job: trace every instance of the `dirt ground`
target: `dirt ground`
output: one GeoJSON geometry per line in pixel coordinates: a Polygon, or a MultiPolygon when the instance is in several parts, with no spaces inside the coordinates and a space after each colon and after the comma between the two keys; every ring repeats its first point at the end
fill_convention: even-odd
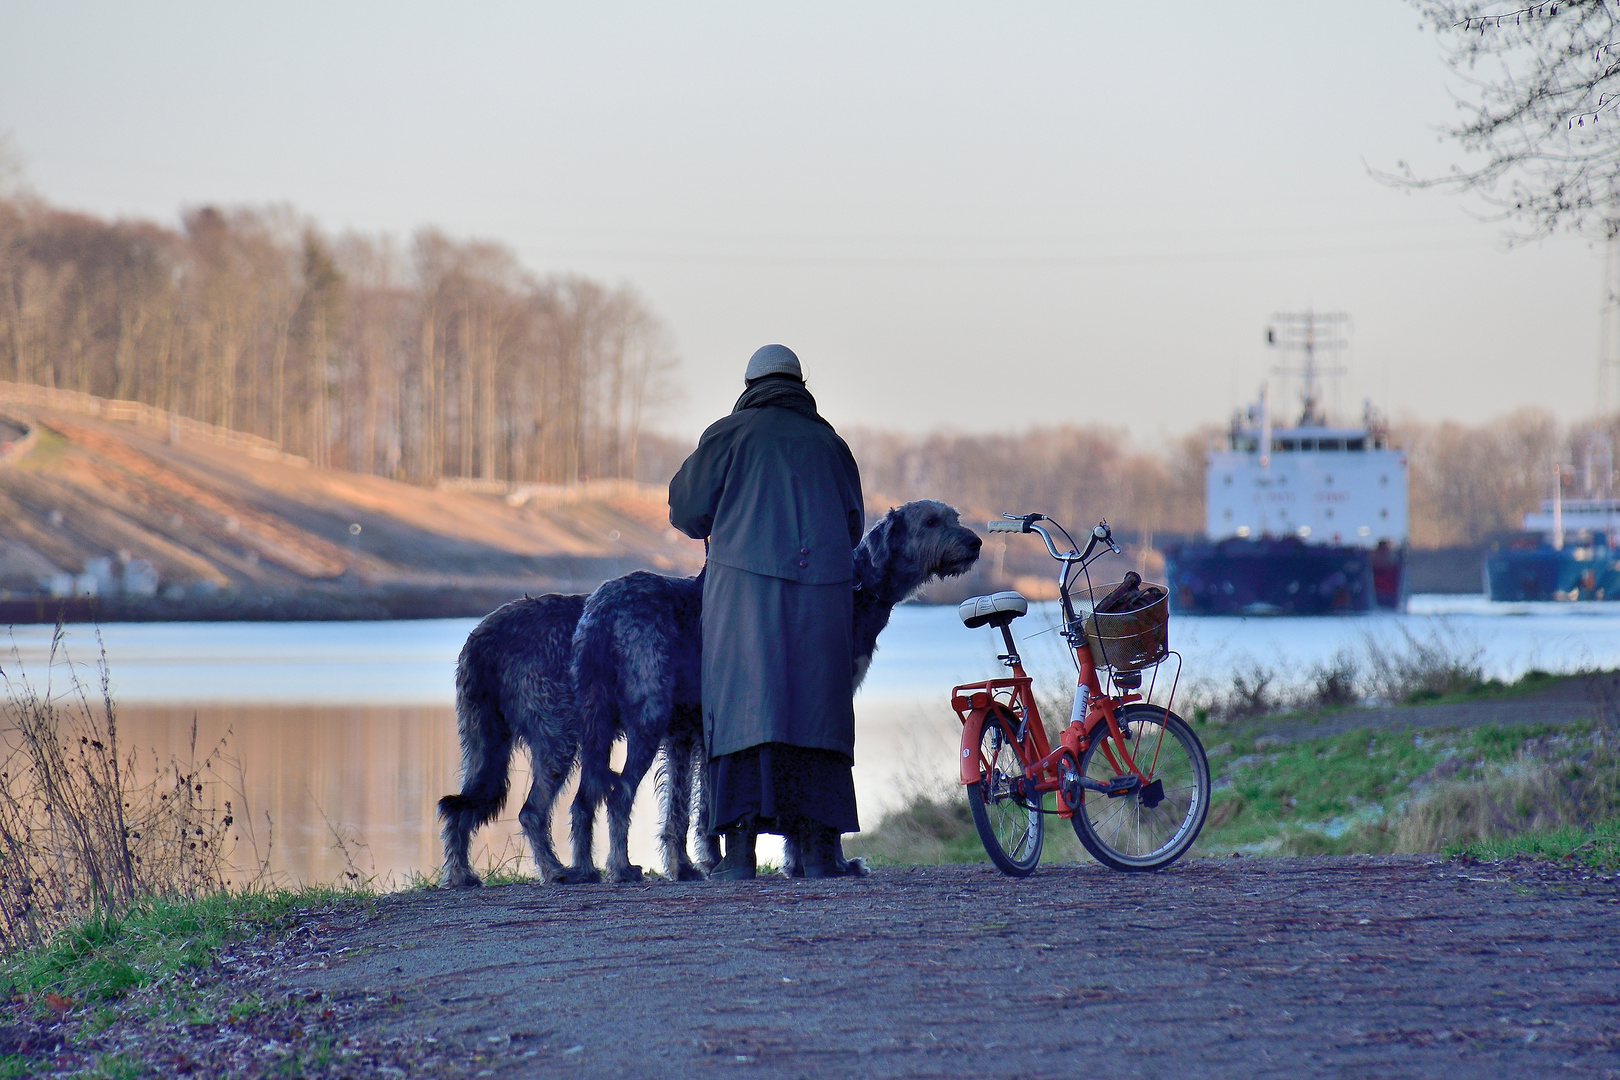
{"type": "Polygon", "coordinates": [[[364,920],[330,925],[293,969],[264,971],[265,992],[329,1001],[342,1010],[345,1030],[372,1045],[432,1045],[438,1058],[465,1062],[466,1075],[991,1077],[1168,1076],[1521,1077],[1552,1075],[1620,1077],[1620,880],[1528,863],[1478,865],[1424,857],[1192,860],[1162,875],[1121,875],[1089,865],[1048,866],[1020,882],[981,866],[886,869],[865,880],[580,887],[509,886],[465,893],[423,892],[386,896],[364,920]]]}

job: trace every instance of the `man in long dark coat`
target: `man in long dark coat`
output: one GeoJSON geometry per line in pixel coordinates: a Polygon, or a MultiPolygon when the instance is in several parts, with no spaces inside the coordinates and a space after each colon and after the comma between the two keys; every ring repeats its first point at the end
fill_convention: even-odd
{"type": "Polygon", "coordinates": [[[709,832],[726,837],[725,856],[713,876],[724,881],[754,877],[756,833],[773,831],[798,841],[806,877],[832,874],[836,837],[858,830],[852,774],[854,732],[852,655],[853,549],[862,536],[864,513],[858,468],[846,444],[818,413],[795,354],[782,345],[766,345],[752,356],[745,377],[746,388],[731,414],[709,428],[670,485],[670,523],[688,535],[710,541],[703,595],[702,701],[710,783],[709,832]]]}

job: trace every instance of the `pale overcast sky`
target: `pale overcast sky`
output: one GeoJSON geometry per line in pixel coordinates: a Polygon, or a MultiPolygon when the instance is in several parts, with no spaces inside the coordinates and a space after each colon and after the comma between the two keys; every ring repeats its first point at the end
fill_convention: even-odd
{"type": "Polygon", "coordinates": [[[668,325],[682,359],[686,395],[659,423],[688,435],[730,408],[749,352],[768,340],[795,347],[827,415],[837,424],[980,431],[1062,423],[1126,425],[1143,441],[1228,417],[1277,361],[1261,343],[1270,313],[1309,306],[1347,311],[1355,322],[1344,403],[1370,396],[1397,415],[1476,422],[1526,404],[1579,420],[1594,407],[1602,259],[1586,242],[1565,237],[1511,251],[1452,194],[1390,190],[1368,174],[1403,159],[1439,171],[1456,158],[1434,135],[1454,108],[1437,43],[1398,0],[1126,4],[309,4],[12,3],[0,17],[0,129],[11,129],[34,190],[62,207],[173,221],[185,205],[290,203],[328,229],[407,234],[420,224],[507,242],[535,272],[573,271],[634,286],[668,325]]]}

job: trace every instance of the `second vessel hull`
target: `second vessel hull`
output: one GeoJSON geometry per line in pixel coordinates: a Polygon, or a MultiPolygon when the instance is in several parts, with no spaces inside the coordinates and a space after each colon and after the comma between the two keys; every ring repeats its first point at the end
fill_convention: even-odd
{"type": "Polygon", "coordinates": [[[1492,552],[1487,558],[1485,570],[1487,594],[1491,600],[1510,602],[1620,599],[1620,553],[1601,544],[1572,545],[1559,549],[1546,544],[1536,546],[1510,547],[1492,552]]]}

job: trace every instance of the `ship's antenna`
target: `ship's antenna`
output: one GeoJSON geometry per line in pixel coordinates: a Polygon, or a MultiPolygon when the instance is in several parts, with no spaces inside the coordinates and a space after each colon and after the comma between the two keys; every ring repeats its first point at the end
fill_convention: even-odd
{"type": "Polygon", "coordinates": [[[1334,355],[1345,348],[1349,316],[1343,313],[1317,313],[1309,309],[1303,313],[1278,313],[1273,315],[1274,326],[1267,328],[1267,345],[1302,354],[1299,368],[1280,366],[1275,370],[1282,375],[1300,375],[1303,379],[1300,426],[1326,426],[1326,419],[1322,412],[1318,381],[1321,376],[1340,376],[1344,369],[1335,363],[1325,367],[1319,365],[1317,354],[1320,349],[1334,355]]]}

